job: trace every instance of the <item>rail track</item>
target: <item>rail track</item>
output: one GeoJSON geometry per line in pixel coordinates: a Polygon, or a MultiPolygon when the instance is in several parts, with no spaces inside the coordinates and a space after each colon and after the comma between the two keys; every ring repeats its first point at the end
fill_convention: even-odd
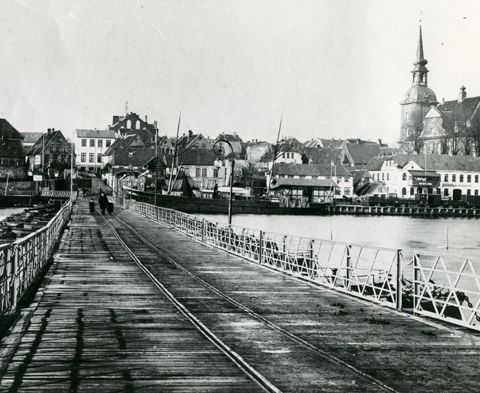
{"type": "Polygon", "coordinates": [[[240,355],[233,351],[221,340],[184,305],[180,302],[174,296],[157,277],[156,273],[153,268],[148,268],[137,255],[145,254],[145,246],[155,255],[165,261],[215,295],[227,302],[232,306],[263,324],[273,331],[282,335],[292,342],[315,354],[331,364],[342,369],[348,374],[354,374],[360,379],[364,380],[378,391],[398,392],[382,381],[324,350],[280,326],[271,320],[259,314],[247,306],[207,282],[180,264],[170,255],[148,240],[129,224],[117,216],[110,216],[106,221],[115,236],[138,266],[152,281],[159,289],[175,306],[180,312],[188,318],[197,329],[223,352],[254,381],[266,391],[271,392],[279,392],[280,390],[254,367],[244,360],[240,355]],[[119,224],[116,229],[112,222],[119,224]]]}
{"type": "MultiPolygon", "coordinates": [[[[211,342],[235,364],[240,369],[252,380],[260,386],[264,391],[272,393],[280,393],[281,391],[239,355],[229,347],[221,340],[180,302],[173,295],[160,281],[142,262],[122,238],[118,232],[114,227],[109,220],[105,219],[105,221],[118,241],[136,264],[170,302],[174,305],[176,309],[192,323],[199,332],[211,342]]],[[[138,233],[130,226],[121,220],[117,218],[118,221],[129,228],[131,232],[138,236],[138,233]]],[[[155,247],[148,242],[144,241],[144,245],[155,247]]],[[[156,251],[164,255],[161,251],[155,248],[156,251]]]]}

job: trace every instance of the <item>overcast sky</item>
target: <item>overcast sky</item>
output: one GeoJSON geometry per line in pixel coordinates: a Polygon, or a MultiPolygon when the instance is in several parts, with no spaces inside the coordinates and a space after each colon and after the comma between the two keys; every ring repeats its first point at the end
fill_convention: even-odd
{"type": "Polygon", "coordinates": [[[465,85],[469,96],[480,95],[480,52],[477,47],[480,30],[480,1],[390,1],[328,0],[296,1],[263,0],[133,1],[107,0],[77,1],[1,0],[0,5],[0,117],[6,117],[20,132],[43,131],[50,127],[64,130],[67,137],[77,128],[106,128],[115,114],[124,114],[127,100],[128,110],[158,121],[161,133],[174,136],[178,114],[182,111],[182,133],[190,129],[213,137],[222,132],[238,132],[245,140],[254,138],[275,141],[279,118],[283,116],[283,134],[296,137],[302,141],[314,137],[338,138],[355,137],[392,142],[398,140],[400,117],[399,103],[411,82],[411,71],[416,49],[419,19],[422,14],[425,55],[429,62],[429,85],[439,98],[456,99],[461,85],[465,85]]]}

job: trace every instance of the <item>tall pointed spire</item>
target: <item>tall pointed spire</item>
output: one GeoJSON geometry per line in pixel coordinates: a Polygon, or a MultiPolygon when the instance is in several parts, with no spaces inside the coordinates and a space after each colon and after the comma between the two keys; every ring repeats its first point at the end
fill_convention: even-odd
{"type": "Polygon", "coordinates": [[[416,60],[414,63],[414,68],[412,71],[413,75],[412,84],[418,84],[427,85],[427,76],[428,70],[425,66],[428,62],[424,57],[423,43],[422,32],[422,27],[420,24],[419,29],[419,35],[417,49],[416,60]]]}
{"type": "Polygon", "coordinates": [[[422,32],[422,27],[420,24],[419,29],[419,38],[418,42],[417,51],[416,63],[413,64],[417,65],[418,63],[418,65],[425,66],[428,62],[424,57],[423,45],[422,32]]]}

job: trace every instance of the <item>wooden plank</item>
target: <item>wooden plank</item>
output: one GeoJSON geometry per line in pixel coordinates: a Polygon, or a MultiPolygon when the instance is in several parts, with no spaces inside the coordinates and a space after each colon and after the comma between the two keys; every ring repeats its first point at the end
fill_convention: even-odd
{"type": "Polygon", "coordinates": [[[104,391],[159,391],[261,391],[259,387],[209,341],[201,335],[187,319],[163,296],[126,253],[118,253],[120,246],[111,235],[100,233],[94,217],[87,213],[86,204],[80,204],[73,217],[73,223],[69,231],[65,232],[52,269],[43,286],[43,297],[34,311],[28,328],[25,332],[0,382],[0,391],[30,391],[34,392],[77,391],[93,392],[104,391]],[[112,258],[112,249],[117,254],[112,258]]]}

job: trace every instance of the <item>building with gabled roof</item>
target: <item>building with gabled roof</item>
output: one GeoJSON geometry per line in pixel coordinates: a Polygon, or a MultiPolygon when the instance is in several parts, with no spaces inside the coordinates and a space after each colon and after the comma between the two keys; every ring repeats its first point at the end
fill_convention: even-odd
{"type": "MultiPolygon", "coordinates": [[[[228,185],[230,176],[230,167],[227,166],[223,156],[218,156],[212,149],[201,149],[195,148],[192,149],[180,151],[176,158],[177,167],[176,171],[181,170],[195,182],[196,186],[199,190],[204,189],[213,189],[216,183],[218,187],[228,185]]],[[[170,162],[172,157],[167,157],[167,161],[170,162]]]]}
{"type": "Polygon", "coordinates": [[[347,197],[352,197],[353,189],[353,176],[343,165],[319,164],[307,164],[285,163],[283,162],[274,164],[273,170],[267,174],[267,184],[270,184],[270,189],[274,190],[283,189],[282,195],[288,195],[293,198],[301,198],[305,197],[312,203],[316,203],[322,201],[326,201],[330,188],[331,198],[340,199],[347,197]]]}
{"type": "Polygon", "coordinates": [[[148,123],[148,119],[145,115],[145,120],[141,119],[139,115],[133,112],[129,112],[125,116],[113,115],[112,125],[107,126],[109,130],[114,131],[116,138],[124,137],[128,135],[135,134],[142,130],[147,131],[152,141],[155,137],[155,133],[157,132],[155,124],[148,123]]]}
{"type": "Polygon", "coordinates": [[[5,119],[0,119],[0,178],[21,179],[26,177],[25,162],[25,152],[22,144],[23,136],[5,119]]]}
{"type": "Polygon", "coordinates": [[[53,128],[49,128],[28,151],[27,154],[28,169],[33,174],[41,174],[51,178],[58,177],[62,177],[64,170],[69,169],[71,165],[72,144],[68,141],[60,130],[56,130],[53,128]]]}
{"type": "Polygon", "coordinates": [[[480,192],[480,159],[468,156],[454,156],[443,154],[398,154],[393,157],[374,158],[368,163],[366,168],[370,174],[372,181],[381,182],[386,185],[388,193],[394,194],[399,197],[413,199],[418,195],[438,195],[443,199],[459,200],[463,197],[478,196],[480,192]]]}

